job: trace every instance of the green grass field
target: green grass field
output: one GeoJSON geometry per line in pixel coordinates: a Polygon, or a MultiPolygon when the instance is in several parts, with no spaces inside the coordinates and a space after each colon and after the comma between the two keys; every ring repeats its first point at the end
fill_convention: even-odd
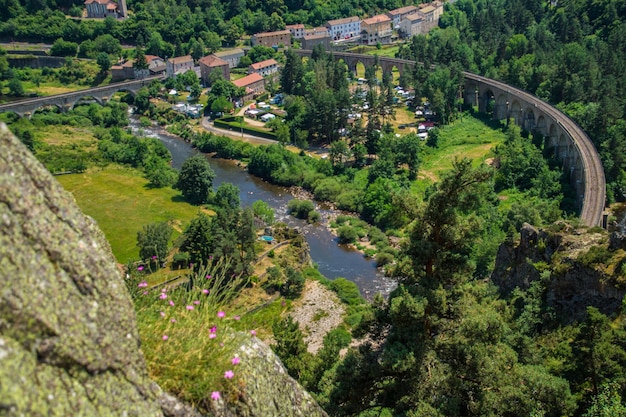
{"type": "Polygon", "coordinates": [[[438,148],[430,148],[423,142],[422,150],[420,156],[420,165],[418,175],[418,189],[425,187],[433,182],[438,181],[442,173],[451,169],[455,159],[469,158],[477,165],[486,161],[489,157],[493,148],[505,140],[505,134],[500,130],[495,129],[480,119],[466,115],[449,125],[440,128],[440,142],[438,148]]]}
{"type": "Polygon", "coordinates": [[[92,170],[86,173],[58,176],[58,181],[73,195],[82,211],[96,220],[110,242],[114,254],[119,263],[125,263],[130,260],[138,260],[139,251],[136,245],[137,232],[146,224],[172,220],[176,236],[180,234],[191,219],[195,217],[201,209],[184,202],[177,191],[170,188],[158,189],[150,189],[139,171],[114,165],[101,170],[92,170]]]}

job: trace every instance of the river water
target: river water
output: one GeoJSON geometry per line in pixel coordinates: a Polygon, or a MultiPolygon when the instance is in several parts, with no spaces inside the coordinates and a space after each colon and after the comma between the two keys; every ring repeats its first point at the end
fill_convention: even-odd
{"type": "MultiPolygon", "coordinates": [[[[215,190],[222,182],[229,182],[240,188],[240,200],[243,207],[250,206],[256,200],[263,200],[274,209],[276,220],[284,222],[293,227],[297,227],[303,232],[309,245],[312,260],[316,263],[320,272],[329,279],[343,277],[356,283],[364,297],[369,298],[379,292],[386,296],[394,285],[393,281],[386,277],[377,269],[373,260],[365,258],[359,251],[344,245],[339,245],[336,238],[324,224],[333,212],[316,203],[316,209],[322,215],[323,221],[320,225],[311,225],[286,213],[287,204],[293,197],[289,189],[270,184],[252,175],[231,161],[206,156],[216,176],[213,182],[215,190]]],[[[139,130],[137,121],[131,119],[131,127],[136,133],[157,138],[169,149],[172,155],[172,167],[179,169],[187,158],[198,151],[180,138],[152,128],[139,130]]]]}

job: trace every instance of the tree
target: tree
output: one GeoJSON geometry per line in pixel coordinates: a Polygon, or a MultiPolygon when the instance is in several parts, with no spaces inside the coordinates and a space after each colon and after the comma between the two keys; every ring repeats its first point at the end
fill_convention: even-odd
{"type": "Polygon", "coordinates": [[[232,184],[227,182],[220,184],[217,190],[213,199],[213,203],[221,208],[225,209],[234,210],[239,208],[240,204],[240,198],[239,196],[240,192],[239,188],[232,184]]]}
{"type": "Polygon", "coordinates": [[[168,253],[168,247],[171,236],[173,232],[173,228],[166,222],[159,223],[154,223],[143,226],[142,230],[137,233],[137,245],[139,248],[139,254],[141,259],[146,260],[153,260],[158,266],[158,261],[165,259],[168,253]]]}
{"type": "Polygon", "coordinates": [[[19,78],[16,77],[18,76],[14,76],[8,81],[9,95],[16,97],[21,97],[25,95],[25,90],[22,83],[19,78]]]}
{"type": "Polygon", "coordinates": [[[139,46],[137,46],[135,50],[135,59],[133,63],[133,68],[137,70],[145,70],[149,68],[143,48],[139,46]]]}
{"type": "Polygon", "coordinates": [[[297,379],[305,377],[308,372],[308,364],[311,360],[311,355],[307,351],[303,336],[296,321],[290,316],[275,323],[272,327],[274,336],[275,343],[271,345],[272,349],[281,360],[287,369],[289,375],[297,379]]]}
{"type": "Polygon", "coordinates": [[[211,228],[212,230],[212,219],[202,212],[196,218],[192,219],[184,234],[184,239],[179,251],[188,253],[190,262],[197,265],[206,264],[213,252],[211,228]]]}
{"type": "Polygon", "coordinates": [[[215,175],[208,162],[203,155],[194,155],[186,160],[183,164],[175,187],[181,191],[183,196],[192,204],[204,204],[208,202],[213,180],[215,175]]]}
{"type": "Polygon", "coordinates": [[[98,54],[96,61],[100,69],[100,73],[102,74],[106,74],[107,72],[111,67],[111,61],[108,54],[104,52],[102,52],[98,54]]]}
{"type": "Polygon", "coordinates": [[[256,200],[252,205],[254,216],[264,221],[268,225],[272,225],[274,222],[274,210],[265,202],[261,200],[256,200]]]}
{"type": "Polygon", "coordinates": [[[76,56],[78,48],[78,44],[74,42],[70,42],[66,41],[60,38],[55,41],[50,50],[50,55],[55,56],[68,56],[72,57],[76,56]]]}

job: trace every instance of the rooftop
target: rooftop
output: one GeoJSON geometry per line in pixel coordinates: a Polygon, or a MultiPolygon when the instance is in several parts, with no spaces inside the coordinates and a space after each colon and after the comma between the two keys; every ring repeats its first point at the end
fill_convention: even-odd
{"type": "Polygon", "coordinates": [[[280,31],[268,32],[258,33],[253,36],[256,38],[273,36],[286,35],[291,35],[291,32],[288,30],[284,30],[280,31]]]}
{"type": "Polygon", "coordinates": [[[333,26],[356,22],[360,21],[359,17],[357,16],[353,16],[351,17],[343,18],[341,19],[329,20],[328,23],[329,26],[333,26]]]}
{"type": "Polygon", "coordinates": [[[233,81],[231,82],[237,87],[247,87],[247,86],[260,81],[263,81],[263,77],[259,74],[258,73],[254,73],[233,81]]]}
{"type": "Polygon", "coordinates": [[[408,5],[410,6],[405,6],[400,8],[389,11],[388,14],[389,15],[393,16],[407,14],[417,10],[418,8],[417,7],[413,5],[408,5]]]}
{"type": "Polygon", "coordinates": [[[269,66],[276,65],[279,63],[274,59],[269,59],[260,62],[251,64],[250,66],[251,66],[253,70],[258,70],[269,66]]]}
{"type": "Polygon", "coordinates": [[[178,57],[170,58],[167,60],[172,64],[178,64],[185,63],[191,61],[193,61],[192,57],[189,55],[185,55],[187,56],[182,56],[178,57]]]}
{"type": "Polygon", "coordinates": [[[213,54],[209,55],[201,58],[199,61],[200,64],[204,64],[208,67],[218,67],[228,65],[228,62],[213,54]]]}
{"type": "Polygon", "coordinates": [[[390,22],[391,20],[389,16],[380,14],[363,20],[362,23],[363,24],[371,25],[372,24],[390,22]]]}

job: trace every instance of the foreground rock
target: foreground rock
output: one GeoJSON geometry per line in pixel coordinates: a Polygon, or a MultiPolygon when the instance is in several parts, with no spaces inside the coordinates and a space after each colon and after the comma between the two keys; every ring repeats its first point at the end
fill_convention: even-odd
{"type": "MultiPolygon", "coordinates": [[[[93,416],[201,416],[198,412],[165,393],[149,379],[140,345],[133,306],[106,240],[95,223],[80,212],[73,199],[33,157],[25,147],[0,123],[0,296],[0,414],[11,416],[93,416]]],[[[256,359],[256,366],[249,371],[248,391],[234,405],[223,404],[215,415],[234,416],[324,416],[323,412],[305,391],[287,375],[279,360],[267,348],[263,351],[253,339],[240,348],[256,359]]]]}

